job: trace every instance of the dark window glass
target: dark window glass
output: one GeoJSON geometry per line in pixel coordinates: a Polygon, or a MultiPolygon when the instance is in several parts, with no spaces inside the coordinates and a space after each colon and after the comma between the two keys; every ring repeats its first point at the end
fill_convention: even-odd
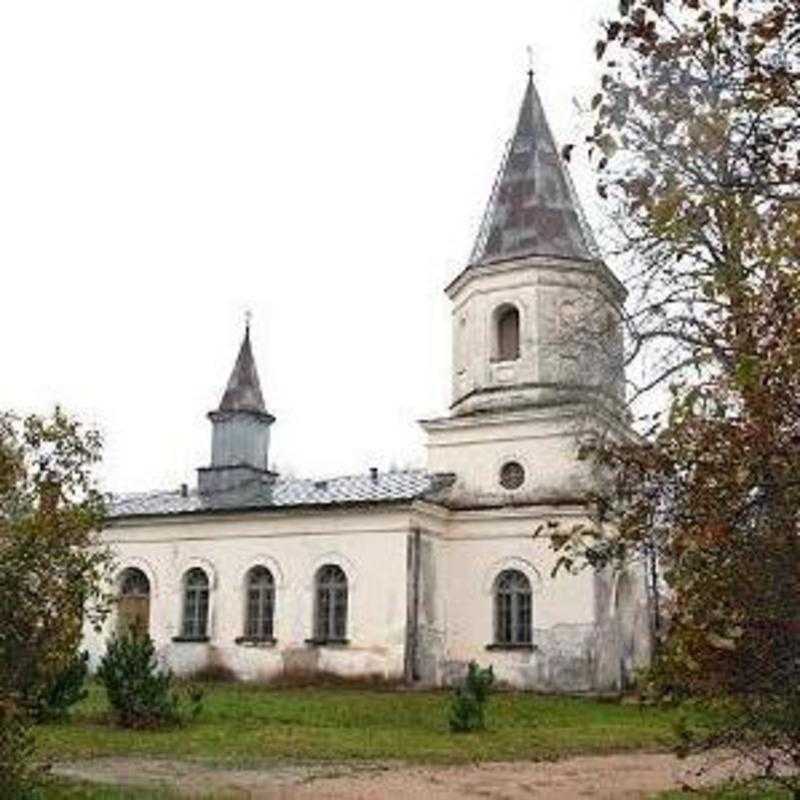
{"type": "Polygon", "coordinates": [[[516,570],[506,570],[498,576],[495,586],[495,605],[496,611],[495,638],[497,644],[530,644],[532,640],[532,597],[530,583],[524,574],[516,570]]]}
{"type": "Polygon", "coordinates": [[[316,638],[322,641],[333,640],[341,640],[346,638],[346,629],[348,594],[347,578],[341,568],[335,565],[327,565],[318,570],[316,582],[316,611],[315,634],[316,638]]]}
{"type": "Polygon", "coordinates": [[[198,568],[193,568],[187,572],[184,578],[184,611],[182,636],[189,638],[201,638],[207,636],[208,611],[209,599],[209,588],[208,579],[204,571],[198,568]]]}
{"type": "Polygon", "coordinates": [[[503,465],[500,472],[500,482],[503,488],[510,490],[519,489],[525,481],[525,471],[520,463],[512,461],[503,465]]]}
{"type": "Polygon", "coordinates": [[[140,570],[136,568],[128,568],[123,573],[120,582],[120,592],[122,596],[137,596],[142,597],[149,596],[150,590],[149,580],[145,574],[140,570]]]}
{"type": "Polygon", "coordinates": [[[245,634],[248,638],[261,639],[273,639],[274,599],[274,584],[273,577],[269,570],[261,566],[257,566],[250,570],[247,581],[247,612],[245,634]]]}
{"type": "Polygon", "coordinates": [[[501,361],[515,360],[519,358],[519,312],[514,306],[508,306],[500,311],[497,317],[497,359],[501,361]]]}

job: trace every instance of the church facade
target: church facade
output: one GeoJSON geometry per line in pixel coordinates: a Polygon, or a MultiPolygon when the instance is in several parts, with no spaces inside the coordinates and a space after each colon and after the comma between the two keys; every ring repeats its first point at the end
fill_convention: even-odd
{"type": "Polygon", "coordinates": [[[582,440],[598,434],[626,436],[619,318],[626,291],[600,259],[549,128],[531,74],[515,131],[505,155],[470,262],[446,289],[453,311],[453,402],[448,416],[421,422],[429,440],[426,470],[381,472],[315,481],[285,478],[269,469],[270,427],[276,422],[264,402],[248,329],[219,407],[209,414],[212,427],[211,465],[199,469],[196,488],[115,497],[105,539],[115,554],[118,608],[101,633],[86,631],[87,646],[96,663],[111,632],[135,621],[150,631],[162,660],[180,674],[222,666],[244,679],[268,681],[284,674],[319,672],[445,686],[462,676],[470,660],[493,666],[498,679],[514,687],[557,692],[618,691],[649,657],[650,627],[645,577],[637,567],[620,574],[551,574],[556,560],[547,537],[548,523],[577,524],[587,518],[587,494],[596,478],[577,452],[582,440]]]}

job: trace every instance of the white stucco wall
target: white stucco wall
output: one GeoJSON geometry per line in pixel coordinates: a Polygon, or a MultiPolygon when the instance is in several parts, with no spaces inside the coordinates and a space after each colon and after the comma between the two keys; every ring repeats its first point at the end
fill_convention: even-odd
{"type": "MultiPolygon", "coordinates": [[[[211,665],[226,665],[244,678],[266,680],[286,669],[317,669],[348,675],[376,674],[388,679],[402,678],[405,645],[406,603],[406,553],[409,524],[408,512],[343,512],[215,516],[201,519],[186,518],[160,522],[118,524],[104,534],[116,557],[118,573],[130,565],[145,571],[151,584],[150,632],[164,661],[180,674],[211,665]],[[348,576],[348,646],[310,646],[305,641],[313,636],[314,576],[321,565],[337,563],[348,576]],[[244,632],[245,600],[245,574],[258,563],[270,568],[275,580],[274,646],[250,646],[234,643],[244,632]],[[181,630],[182,576],[195,565],[205,570],[211,582],[208,643],[172,642],[181,630]]],[[[95,664],[116,621],[113,617],[100,635],[87,631],[87,644],[95,664]]]]}
{"type": "Polygon", "coordinates": [[[456,493],[483,498],[502,498],[510,502],[522,503],[527,497],[538,503],[542,497],[564,494],[575,496],[586,490],[591,480],[588,463],[577,461],[578,438],[588,422],[579,407],[568,411],[549,409],[534,409],[428,421],[423,423],[428,433],[428,468],[433,472],[451,472],[456,474],[456,493]],[[500,468],[508,461],[517,461],[525,468],[525,482],[518,489],[506,490],[499,483],[500,468]]]}

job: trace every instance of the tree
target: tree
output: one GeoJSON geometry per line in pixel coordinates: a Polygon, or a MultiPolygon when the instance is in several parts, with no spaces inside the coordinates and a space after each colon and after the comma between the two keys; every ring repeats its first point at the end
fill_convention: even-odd
{"type": "Polygon", "coordinates": [[[643,435],[636,440],[600,439],[584,450],[598,464],[593,523],[552,537],[560,553],[559,568],[604,567],[638,557],[660,564],[670,603],[669,625],[650,677],[650,686],[663,696],[699,698],[724,710],[705,731],[685,731],[685,749],[732,747],[768,775],[783,770],[781,778],[800,798],[800,405],[800,5],[793,0],[623,0],[596,47],[604,66],[601,89],[593,100],[596,126],[587,140],[599,174],[598,188],[613,222],[615,254],[626,264],[633,299],[625,320],[630,362],[642,365],[632,398],[668,386],[667,411],[645,416],[643,435]]]}
{"type": "MultiPolygon", "coordinates": [[[[621,0],[619,17],[605,24],[605,36],[597,44],[598,55],[605,61],[601,89],[592,100],[596,125],[587,140],[599,173],[598,187],[614,223],[610,244],[625,261],[631,302],[626,320],[631,362],[649,349],[649,367],[635,391],[640,392],[712,364],[728,371],[736,368],[735,343],[724,338],[721,324],[735,317],[750,290],[767,277],[764,271],[796,256],[800,194],[800,80],[800,7],[791,0],[621,0]]],[[[738,333],[747,336],[747,324],[738,333]]]]}
{"type": "MultiPolygon", "coordinates": [[[[30,750],[25,731],[32,715],[38,713],[56,683],[73,666],[85,623],[99,624],[107,612],[109,599],[103,591],[110,562],[109,553],[99,545],[97,535],[102,528],[105,512],[103,499],[94,482],[92,470],[100,458],[101,442],[98,433],[84,429],[57,407],[51,417],[30,416],[22,420],[10,414],[0,414],[0,703],[2,707],[0,747],[6,742],[6,752],[0,755],[0,763],[26,758],[30,750]]],[[[21,782],[16,796],[24,796],[21,782]]],[[[26,771],[17,763],[19,777],[26,771]]]]}

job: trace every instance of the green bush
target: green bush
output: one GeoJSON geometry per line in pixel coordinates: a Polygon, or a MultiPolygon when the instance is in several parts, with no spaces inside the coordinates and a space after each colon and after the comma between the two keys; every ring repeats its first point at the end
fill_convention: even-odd
{"type": "Polygon", "coordinates": [[[35,699],[31,709],[32,715],[36,722],[52,721],[66,718],[72,706],[86,698],[88,694],[85,685],[88,674],[89,653],[86,651],[76,654],[66,668],[56,676],[52,682],[44,688],[43,693],[35,699]]]}
{"type": "Polygon", "coordinates": [[[468,666],[467,676],[463,684],[455,689],[450,711],[449,724],[452,732],[467,732],[475,730],[481,730],[485,728],[485,707],[494,679],[492,667],[483,669],[473,660],[468,666]]]}
{"type": "Polygon", "coordinates": [[[116,721],[120,726],[128,728],[156,728],[182,724],[189,717],[194,717],[199,713],[202,703],[202,691],[191,688],[187,689],[187,702],[183,703],[178,691],[174,687],[174,677],[172,671],[160,669],[156,658],[154,643],[148,635],[133,628],[110,639],[96,675],[104,685],[116,721]]]}

